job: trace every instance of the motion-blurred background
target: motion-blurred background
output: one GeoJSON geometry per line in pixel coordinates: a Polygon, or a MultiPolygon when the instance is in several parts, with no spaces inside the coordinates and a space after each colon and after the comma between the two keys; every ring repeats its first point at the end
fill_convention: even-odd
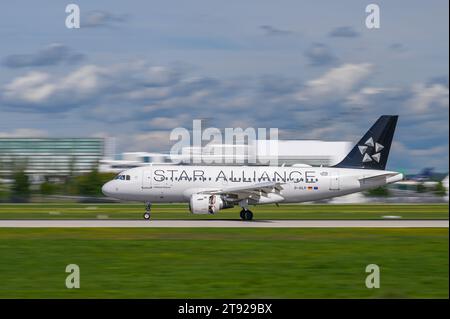
{"type": "MultiPolygon", "coordinates": [[[[448,298],[448,259],[449,81],[449,2],[445,0],[376,0],[380,10],[380,29],[366,28],[366,5],[376,1],[271,0],[178,0],[97,0],[2,1],[0,8],[0,240],[0,298],[396,298],[448,298]],[[169,133],[178,126],[193,131],[193,119],[202,119],[202,128],[279,128],[278,165],[325,166],[339,162],[381,114],[400,115],[387,169],[405,173],[406,179],[387,188],[381,188],[331,201],[311,205],[266,205],[255,208],[255,225],[270,225],[271,220],[326,220],[332,228],[249,228],[239,222],[239,206],[214,215],[191,215],[186,204],[154,204],[151,218],[172,225],[184,219],[213,220],[217,227],[159,228],[151,221],[142,221],[143,203],[110,203],[101,193],[101,185],[125,168],[171,162],[169,133]],[[367,264],[381,266],[381,289],[366,289],[367,264]],[[66,289],[67,265],[76,264],[81,268],[81,289],[66,289]],[[80,29],[67,29],[65,8],[70,3],[80,6],[80,29]],[[377,222],[382,228],[339,227],[356,221],[377,222]],[[144,228],[113,228],[109,225],[125,225],[130,222],[144,228]],[[389,228],[407,224],[412,220],[422,228],[389,228]],[[238,224],[238,228],[225,228],[227,223],[238,224]],[[73,228],[78,224],[95,227],[73,228]]],[[[274,155],[264,151],[265,138],[260,135],[253,145],[206,144],[185,146],[175,160],[187,166],[196,158],[214,159],[218,151],[232,148],[241,156],[232,156],[233,161],[259,165],[274,155]],[[248,156],[255,156],[256,163],[248,163],[248,156]]]]}
{"type": "MultiPolygon", "coordinates": [[[[408,180],[395,186],[338,200],[345,201],[445,202],[448,185],[449,106],[448,61],[448,2],[443,0],[398,2],[380,1],[381,29],[367,29],[365,23],[367,2],[283,1],[237,1],[217,2],[195,0],[188,3],[167,1],[76,1],[81,11],[81,29],[68,29],[65,25],[67,4],[48,0],[33,2],[19,0],[9,4],[0,13],[0,201],[55,200],[64,196],[77,200],[100,196],[100,185],[121,170],[134,166],[171,162],[169,134],[174,127],[192,129],[192,119],[202,119],[205,127],[278,128],[281,142],[279,165],[331,165],[341,158],[380,114],[400,114],[400,119],[389,161],[389,169],[404,172],[408,180]]],[[[218,145],[201,148],[185,148],[180,160],[187,165],[194,156],[209,156],[212,147],[228,147],[218,145]]],[[[258,153],[263,160],[268,154],[258,153]]]]}

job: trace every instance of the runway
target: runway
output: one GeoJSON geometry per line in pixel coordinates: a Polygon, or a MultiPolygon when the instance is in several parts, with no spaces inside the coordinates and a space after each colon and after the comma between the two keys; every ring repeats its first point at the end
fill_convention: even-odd
{"type": "Polygon", "coordinates": [[[252,221],[230,220],[153,220],[149,221],[141,220],[0,220],[0,228],[449,228],[449,220],[256,220],[252,221]]]}

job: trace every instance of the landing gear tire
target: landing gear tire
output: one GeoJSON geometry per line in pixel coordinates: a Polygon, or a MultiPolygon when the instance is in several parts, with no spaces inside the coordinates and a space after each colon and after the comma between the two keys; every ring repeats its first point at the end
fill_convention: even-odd
{"type": "Polygon", "coordinates": [[[151,204],[150,202],[146,202],[145,205],[145,213],[143,214],[143,218],[146,220],[150,220],[151,216],[151,204]]]}
{"type": "Polygon", "coordinates": [[[253,219],[253,213],[249,210],[242,210],[240,213],[241,218],[244,220],[249,221],[253,219]]]}

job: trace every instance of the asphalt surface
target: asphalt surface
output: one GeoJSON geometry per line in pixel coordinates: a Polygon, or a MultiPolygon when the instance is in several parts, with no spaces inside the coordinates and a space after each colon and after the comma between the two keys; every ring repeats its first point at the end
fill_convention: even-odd
{"type": "Polygon", "coordinates": [[[158,228],[219,228],[223,227],[228,228],[350,228],[431,228],[449,228],[449,220],[256,220],[252,221],[232,220],[151,220],[149,221],[143,220],[46,220],[0,220],[0,228],[97,228],[158,228]]]}

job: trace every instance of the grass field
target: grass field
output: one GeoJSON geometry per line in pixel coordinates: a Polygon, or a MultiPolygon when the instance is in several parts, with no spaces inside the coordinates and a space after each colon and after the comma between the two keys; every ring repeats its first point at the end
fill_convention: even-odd
{"type": "MultiPolygon", "coordinates": [[[[248,229],[218,228],[112,229],[108,228],[80,229],[14,229],[0,228],[0,298],[276,298],[389,298],[448,297],[448,229],[248,229]],[[365,288],[365,266],[373,263],[381,266],[381,289],[369,289],[365,288]],[[81,289],[65,289],[65,266],[74,263],[81,267],[81,289]]],[[[384,216],[399,216],[403,219],[449,219],[448,205],[315,205],[302,205],[260,206],[253,208],[256,219],[380,219],[384,216]]],[[[67,204],[0,204],[0,219],[142,219],[143,206],[139,204],[67,204]]],[[[185,204],[153,205],[153,219],[238,219],[239,208],[221,211],[218,215],[191,215],[185,204]]]]}
{"type": "Polygon", "coordinates": [[[0,229],[0,298],[7,298],[120,298],[316,298],[348,298],[352,297],[373,298],[408,298],[429,297],[448,298],[449,289],[448,266],[448,229],[244,229],[122,229],[0,229]],[[381,266],[381,289],[367,289],[365,285],[365,266],[372,263],[381,266]],[[81,289],[65,289],[65,266],[73,263],[79,265],[81,274],[81,289]]]}
{"type": "MultiPolygon", "coordinates": [[[[286,205],[277,206],[271,205],[259,206],[252,208],[255,219],[381,219],[385,216],[398,216],[403,219],[449,219],[449,204],[427,204],[413,205],[395,204],[391,205],[387,204],[323,205],[316,204],[308,205],[286,205]]],[[[141,204],[51,204],[43,203],[41,204],[0,204],[0,219],[141,219],[145,207],[141,204]]],[[[165,205],[152,205],[152,218],[157,219],[239,219],[239,208],[224,210],[215,215],[191,215],[186,204],[167,204],[165,205]]]]}

